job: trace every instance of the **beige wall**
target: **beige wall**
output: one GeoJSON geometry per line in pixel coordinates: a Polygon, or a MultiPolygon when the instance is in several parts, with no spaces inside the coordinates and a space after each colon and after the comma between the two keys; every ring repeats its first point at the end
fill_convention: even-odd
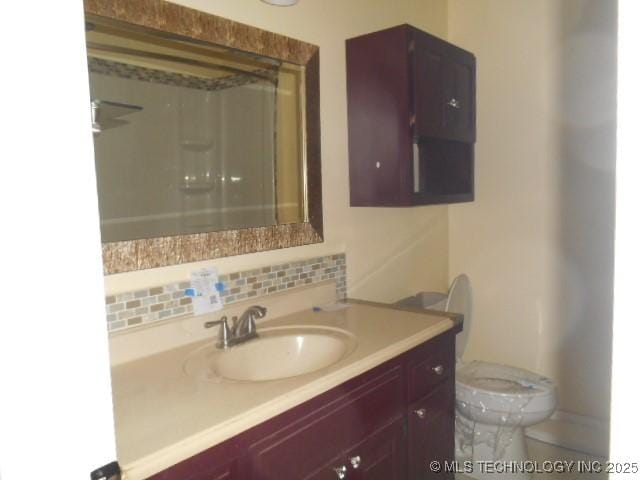
{"type": "Polygon", "coordinates": [[[532,369],[553,377],[559,383],[560,409],[604,419],[608,417],[611,327],[613,237],[613,175],[615,147],[615,1],[593,0],[449,0],[449,40],[476,53],[478,64],[478,125],[476,199],[475,203],[450,207],[450,274],[468,272],[475,286],[475,318],[467,357],[502,362],[532,369]]]}
{"type": "Polygon", "coordinates": [[[344,39],[402,23],[408,22],[442,37],[446,37],[447,0],[301,0],[297,7],[281,8],[269,6],[257,0],[182,0],[178,3],[319,45],[321,58],[321,113],[325,242],[318,245],[227,258],[220,260],[110,276],[106,278],[107,292],[112,293],[186,279],[190,271],[203,265],[214,264],[223,272],[329,253],[345,251],[347,255],[349,296],[390,301],[420,290],[445,289],[448,281],[448,223],[447,206],[404,209],[349,209],[345,58],[344,39]]]}

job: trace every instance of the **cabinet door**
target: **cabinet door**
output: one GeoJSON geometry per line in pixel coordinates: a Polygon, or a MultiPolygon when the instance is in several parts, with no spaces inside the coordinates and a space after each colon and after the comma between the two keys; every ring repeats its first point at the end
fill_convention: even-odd
{"type": "Polygon", "coordinates": [[[353,480],[406,480],[406,461],[407,457],[405,424],[404,417],[400,416],[395,419],[385,426],[366,436],[363,440],[346,452],[346,464],[348,471],[346,478],[353,480]]]}
{"type": "Polygon", "coordinates": [[[251,480],[307,479],[320,480],[338,478],[333,470],[343,464],[341,455],[344,447],[343,440],[346,434],[345,427],[349,422],[349,417],[354,414],[348,409],[341,408],[335,411],[328,411],[318,416],[312,415],[278,433],[268,437],[251,447],[250,453],[251,461],[251,480]]]}
{"type": "Polygon", "coordinates": [[[227,462],[222,461],[209,464],[202,463],[195,461],[186,461],[151,477],[147,480],[244,480],[248,478],[247,475],[242,473],[240,467],[240,463],[235,460],[227,462]]]}
{"type": "Polygon", "coordinates": [[[347,476],[348,469],[344,455],[338,455],[316,470],[307,473],[301,472],[296,478],[300,480],[334,480],[342,478],[351,478],[347,476]]]}
{"type": "Polygon", "coordinates": [[[242,480],[243,476],[238,472],[237,464],[233,463],[231,464],[223,465],[209,472],[201,474],[194,478],[194,480],[242,480]]]}
{"type": "Polygon", "coordinates": [[[455,416],[454,412],[455,390],[455,380],[451,378],[442,384],[425,397],[410,405],[408,413],[409,447],[409,480],[453,480],[453,473],[445,473],[445,462],[452,462],[454,455],[454,438],[455,416]],[[442,471],[436,472],[430,466],[431,461],[438,461],[442,471]]]}
{"type": "Polygon", "coordinates": [[[443,121],[446,138],[460,141],[475,142],[475,66],[473,62],[445,61],[442,68],[444,100],[444,114],[443,121]]]}
{"type": "Polygon", "coordinates": [[[411,175],[412,135],[410,123],[411,105],[409,70],[408,30],[403,26],[348,40],[346,44],[347,69],[350,202],[352,206],[411,206],[412,179],[411,175]]]}
{"type": "Polygon", "coordinates": [[[244,472],[244,467],[247,463],[247,459],[243,457],[238,444],[235,440],[231,440],[211,448],[150,477],[148,480],[246,480],[248,477],[246,472],[244,472]]]}
{"type": "Polygon", "coordinates": [[[414,135],[420,139],[438,139],[473,143],[475,140],[475,59],[472,54],[419,30],[414,30],[412,46],[413,90],[413,106],[415,118],[414,135]]]}
{"type": "Polygon", "coordinates": [[[344,465],[344,452],[364,438],[369,438],[370,432],[377,432],[391,420],[400,417],[404,414],[405,398],[403,394],[403,372],[400,364],[381,368],[378,373],[355,388],[346,390],[343,396],[333,401],[314,408],[310,407],[306,413],[267,436],[260,439],[249,447],[252,480],[312,479],[317,480],[335,478],[340,478],[335,469],[344,465]]]}
{"type": "Polygon", "coordinates": [[[422,35],[416,34],[412,45],[413,53],[413,66],[414,76],[413,80],[415,127],[415,136],[422,138],[426,137],[443,138],[446,134],[444,118],[445,99],[449,92],[444,91],[446,86],[444,69],[445,61],[442,52],[433,49],[430,41],[422,35]]]}

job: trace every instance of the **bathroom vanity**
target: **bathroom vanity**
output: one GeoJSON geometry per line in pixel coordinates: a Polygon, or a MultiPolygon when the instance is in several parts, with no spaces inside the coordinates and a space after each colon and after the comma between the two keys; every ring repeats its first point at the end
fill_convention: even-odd
{"type": "Polygon", "coordinates": [[[117,365],[113,369],[114,400],[119,461],[127,479],[182,480],[249,479],[418,479],[447,477],[429,470],[429,462],[453,459],[455,336],[462,326],[458,316],[399,309],[367,302],[350,301],[345,309],[323,312],[303,311],[273,319],[258,325],[258,332],[268,337],[271,332],[293,329],[321,329],[348,336],[353,342],[344,356],[330,366],[304,375],[272,381],[240,381],[214,377],[189,363],[195,356],[212,359],[216,354],[211,338],[117,365]]]}

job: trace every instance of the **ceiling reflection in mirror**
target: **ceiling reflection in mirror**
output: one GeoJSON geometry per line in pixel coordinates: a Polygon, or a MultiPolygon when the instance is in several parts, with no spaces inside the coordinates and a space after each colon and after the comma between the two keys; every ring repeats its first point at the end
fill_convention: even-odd
{"type": "Polygon", "coordinates": [[[153,31],[87,16],[87,44],[96,167],[103,243],[303,222],[307,221],[304,134],[304,67],[153,31]]]}

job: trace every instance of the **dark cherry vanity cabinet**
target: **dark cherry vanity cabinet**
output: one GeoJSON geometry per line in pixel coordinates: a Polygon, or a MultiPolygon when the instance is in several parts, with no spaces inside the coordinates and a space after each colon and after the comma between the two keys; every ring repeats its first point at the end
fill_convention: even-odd
{"type": "Polygon", "coordinates": [[[470,53],[409,25],[396,27],[350,39],[346,41],[351,206],[405,206],[472,201],[474,197],[474,180],[475,104],[475,57],[470,53]]]}
{"type": "Polygon", "coordinates": [[[454,479],[451,474],[430,472],[429,461],[452,461],[454,452],[454,401],[455,335],[458,330],[453,329],[335,388],[154,476],[153,480],[321,480],[347,479],[352,480],[383,480],[454,479]]]}

